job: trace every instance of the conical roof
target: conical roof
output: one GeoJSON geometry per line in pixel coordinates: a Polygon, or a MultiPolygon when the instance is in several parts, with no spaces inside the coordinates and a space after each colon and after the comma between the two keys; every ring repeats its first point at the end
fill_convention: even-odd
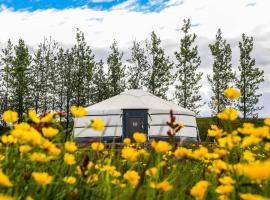
{"type": "Polygon", "coordinates": [[[171,110],[172,110],[176,113],[191,115],[195,115],[195,113],[189,110],[175,104],[169,101],[164,100],[148,92],[141,90],[133,89],[120,93],[120,94],[103,101],[93,105],[87,107],[87,111],[90,113],[96,112],[101,113],[107,114],[111,113],[119,113],[116,111],[120,111],[119,112],[123,109],[148,109],[148,114],[155,113],[167,113],[171,110]]]}

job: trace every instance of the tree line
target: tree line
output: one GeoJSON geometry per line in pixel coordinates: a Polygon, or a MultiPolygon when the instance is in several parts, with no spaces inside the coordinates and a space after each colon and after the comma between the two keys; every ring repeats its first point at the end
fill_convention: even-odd
{"type": "MultiPolygon", "coordinates": [[[[172,62],[161,45],[161,40],[154,31],[150,38],[143,42],[133,41],[130,50],[131,54],[125,66],[123,62],[123,52],[119,49],[116,40],[111,45],[107,60],[96,60],[93,51],[87,43],[83,31],[77,30],[76,36],[76,43],[70,48],[65,49],[50,38],[44,40],[32,55],[24,41],[21,38],[15,46],[10,39],[5,47],[1,52],[0,91],[0,112],[9,109],[17,110],[20,120],[30,107],[38,113],[43,113],[53,110],[67,113],[67,121],[70,120],[69,111],[70,105],[85,106],[96,103],[118,94],[127,89],[146,89],[154,95],[167,99],[166,93],[171,85],[175,86],[174,98],[181,107],[193,110],[198,114],[203,104],[200,92],[203,73],[198,71],[201,63],[196,42],[197,35],[190,33],[191,23],[189,19],[184,21],[181,31],[183,35],[180,39],[180,43],[175,55],[176,61],[172,62]],[[103,66],[106,61],[108,69],[103,66]]],[[[243,34],[239,45],[240,55],[237,74],[232,68],[231,59],[232,52],[230,45],[222,36],[222,31],[218,29],[214,43],[209,45],[213,59],[212,74],[207,76],[213,94],[209,104],[214,114],[221,111],[231,103],[224,97],[223,92],[227,87],[236,87],[240,89],[242,95],[239,101],[235,103],[245,118],[257,116],[257,111],[263,108],[257,106],[259,98],[262,94],[258,93],[259,85],[264,80],[263,76],[264,72],[255,66],[255,60],[251,55],[253,48],[253,38],[243,34]]]]}

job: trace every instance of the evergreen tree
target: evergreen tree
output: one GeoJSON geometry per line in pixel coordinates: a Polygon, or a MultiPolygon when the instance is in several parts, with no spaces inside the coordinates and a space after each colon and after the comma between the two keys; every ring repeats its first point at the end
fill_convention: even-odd
{"type": "Polygon", "coordinates": [[[151,93],[155,95],[163,98],[166,99],[166,93],[168,90],[169,86],[172,82],[172,76],[170,70],[172,69],[173,63],[170,62],[169,57],[166,57],[164,50],[161,46],[161,41],[153,31],[151,34],[151,41],[146,43],[147,50],[148,64],[146,80],[146,86],[151,93]]]}
{"type": "Polygon", "coordinates": [[[128,73],[127,72],[128,78],[128,85],[129,89],[142,89],[145,83],[145,79],[147,66],[147,58],[145,53],[145,49],[143,48],[139,42],[133,41],[133,44],[131,50],[131,55],[130,59],[126,60],[129,62],[128,73]]]}
{"type": "Polygon", "coordinates": [[[196,34],[188,34],[191,24],[189,18],[188,20],[184,20],[184,24],[181,30],[183,31],[184,35],[180,42],[180,47],[179,52],[174,52],[178,63],[176,65],[177,70],[176,74],[176,78],[177,82],[176,87],[175,96],[179,104],[183,107],[192,110],[198,114],[199,112],[199,108],[203,105],[199,102],[203,99],[199,93],[199,89],[203,86],[198,83],[202,78],[203,73],[197,72],[198,68],[201,63],[201,60],[198,54],[198,46],[194,44],[196,38],[196,34]]]}
{"type": "Polygon", "coordinates": [[[213,70],[213,74],[212,76],[208,75],[208,80],[211,86],[211,87],[213,94],[210,105],[214,114],[218,113],[216,112],[221,112],[226,106],[230,105],[230,101],[225,97],[223,93],[225,89],[229,88],[227,87],[232,87],[235,80],[235,74],[232,70],[231,57],[231,49],[229,44],[227,44],[226,40],[222,38],[222,34],[220,29],[218,29],[216,36],[216,40],[214,44],[210,44],[209,46],[213,57],[214,57],[214,61],[212,69],[213,70]]]}
{"type": "Polygon", "coordinates": [[[122,62],[123,52],[120,52],[117,46],[117,42],[115,40],[112,45],[110,47],[111,52],[107,59],[108,69],[108,77],[109,91],[110,96],[114,96],[117,95],[123,91],[124,91],[125,87],[125,66],[122,65],[122,62]]]}
{"type": "Polygon", "coordinates": [[[264,81],[264,71],[259,69],[260,68],[255,67],[255,59],[251,57],[251,53],[253,49],[253,37],[249,37],[244,34],[242,34],[242,40],[239,44],[240,52],[240,63],[238,67],[240,74],[240,76],[238,80],[236,85],[238,89],[240,89],[242,96],[241,94],[240,100],[238,105],[238,109],[243,113],[243,118],[245,119],[248,117],[258,117],[258,113],[255,111],[259,111],[264,107],[259,107],[257,106],[259,99],[259,97],[263,95],[258,93],[259,85],[260,83],[264,81]]]}
{"type": "Polygon", "coordinates": [[[25,44],[25,42],[21,39],[20,39],[17,46],[14,47],[15,52],[15,56],[12,62],[12,66],[10,70],[10,73],[12,81],[10,82],[11,94],[11,102],[12,106],[11,106],[14,110],[18,112],[19,117],[19,121],[21,121],[24,113],[26,113],[28,109],[30,106],[29,86],[30,80],[30,73],[29,68],[31,60],[31,56],[29,54],[28,49],[25,44]]]}
{"type": "Polygon", "coordinates": [[[92,100],[93,98],[93,103],[97,103],[106,99],[109,98],[109,86],[107,82],[107,75],[104,71],[104,64],[102,60],[100,60],[97,64],[96,62],[93,72],[93,95],[92,100]]]}
{"type": "Polygon", "coordinates": [[[10,104],[11,96],[10,89],[11,91],[10,85],[12,80],[11,73],[10,75],[12,64],[14,57],[13,44],[12,46],[11,40],[8,40],[6,48],[5,47],[2,51],[1,58],[2,69],[1,70],[1,99],[0,112],[2,112],[8,109],[12,109],[10,104]]]}
{"type": "Polygon", "coordinates": [[[90,104],[92,96],[91,87],[92,89],[92,73],[95,62],[94,61],[94,56],[90,47],[90,46],[87,45],[83,32],[77,29],[76,39],[77,43],[76,44],[72,49],[72,53],[74,57],[74,64],[73,68],[74,74],[74,97],[73,104],[77,105],[78,106],[85,106],[89,104],[90,104]]]}

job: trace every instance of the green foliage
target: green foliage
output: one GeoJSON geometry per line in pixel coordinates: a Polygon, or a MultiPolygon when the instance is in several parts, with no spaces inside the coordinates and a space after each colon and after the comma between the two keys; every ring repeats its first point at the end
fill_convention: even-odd
{"type": "Polygon", "coordinates": [[[245,119],[248,117],[257,117],[258,115],[257,111],[261,110],[264,107],[259,107],[257,106],[259,99],[259,97],[263,95],[259,93],[258,93],[260,82],[261,84],[264,80],[264,71],[259,69],[258,67],[255,67],[255,59],[251,57],[251,53],[253,49],[253,37],[249,37],[244,34],[242,36],[242,40],[239,44],[240,52],[240,63],[238,67],[240,74],[240,76],[237,81],[236,85],[238,89],[240,89],[242,95],[240,98],[239,105],[238,103],[238,108],[243,114],[243,118],[245,119]]]}
{"type": "Polygon", "coordinates": [[[146,46],[148,62],[148,66],[146,80],[146,86],[151,93],[164,99],[167,99],[166,94],[168,90],[169,86],[172,82],[172,78],[171,71],[173,65],[174,64],[170,62],[169,57],[166,57],[164,50],[161,46],[161,39],[154,33],[156,32],[152,32],[151,37],[151,41],[147,42],[146,46]]]}
{"type": "Polygon", "coordinates": [[[189,34],[189,32],[191,25],[190,19],[187,20],[184,20],[184,24],[181,30],[182,30],[184,34],[183,38],[181,38],[180,43],[180,47],[179,52],[174,52],[177,60],[176,69],[177,67],[176,80],[176,85],[175,96],[179,104],[183,107],[192,110],[198,114],[199,112],[199,108],[204,104],[201,104],[202,97],[199,93],[200,88],[203,87],[199,83],[202,78],[203,73],[197,72],[198,68],[201,63],[201,60],[198,54],[198,45],[193,46],[196,39],[196,34],[189,34]]]}
{"type": "Polygon", "coordinates": [[[229,44],[227,44],[226,40],[222,38],[222,34],[220,29],[218,29],[216,36],[216,40],[214,44],[210,44],[209,46],[213,57],[214,57],[214,61],[212,69],[213,70],[213,74],[212,76],[208,75],[207,77],[212,89],[213,95],[211,98],[210,107],[212,108],[212,112],[215,114],[222,111],[226,106],[230,105],[230,101],[224,96],[223,91],[229,87],[232,87],[235,80],[235,74],[232,70],[231,57],[231,49],[229,44]]]}

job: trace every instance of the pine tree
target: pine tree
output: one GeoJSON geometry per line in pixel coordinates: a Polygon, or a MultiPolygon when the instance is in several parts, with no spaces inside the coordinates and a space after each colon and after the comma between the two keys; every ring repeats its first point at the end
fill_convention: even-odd
{"type": "Polygon", "coordinates": [[[170,62],[169,57],[166,57],[164,50],[161,46],[161,39],[157,37],[157,36],[154,31],[151,34],[151,40],[150,42],[146,42],[148,62],[148,65],[146,81],[146,86],[151,93],[155,95],[163,98],[166,99],[166,93],[168,90],[169,86],[172,82],[172,76],[170,70],[172,69],[173,63],[170,62]]]}
{"type": "Polygon", "coordinates": [[[210,44],[209,46],[213,57],[214,57],[214,61],[212,69],[213,70],[213,74],[212,76],[208,75],[207,77],[212,89],[213,95],[211,98],[211,101],[210,105],[214,114],[218,113],[216,112],[221,112],[226,106],[230,105],[230,101],[225,97],[223,93],[225,89],[229,88],[227,87],[232,87],[235,80],[235,74],[232,70],[231,57],[231,49],[229,44],[227,44],[226,40],[222,38],[222,34],[220,29],[218,29],[216,36],[216,40],[214,44],[210,44]]]}
{"type": "Polygon", "coordinates": [[[128,78],[128,85],[129,89],[142,89],[145,83],[145,79],[147,66],[147,58],[145,52],[145,50],[138,41],[133,41],[133,44],[131,48],[131,55],[130,59],[126,60],[129,62],[128,73],[127,72],[128,78]]]}
{"type": "Polygon", "coordinates": [[[191,24],[189,18],[188,20],[184,20],[184,24],[181,30],[183,31],[184,35],[180,42],[180,47],[179,52],[175,52],[175,55],[178,62],[176,65],[177,70],[176,74],[176,78],[177,82],[176,87],[175,96],[179,104],[185,108],[192,110],[198,114],[199,112],[199,108],[204,104],[199,104],[202,99],[201,95],[199,93],[199,89],[203,86],[198,83],[202,78],[203,73],[197,72],[198,68],[201,63],[201,60],[198,54],[198,46],[194,44],[196,38],[196,34],[188,34],[191,24]]]}
{"type": "Polygon", "coordinates": [[[23,114],[27,112],[27,111],[30,106],[29,86],[30,82],[30,75],[29,68],[31,60],[31,56],[29,54],[28,49],[25,44],[25,42],[21,39],[20,39],[17,46],[14,47],[15,52],[15,56],[13,61],[12,62],[12,66],[10,70],[10,72],[12,80],[10,85],[11,91],[11,100],[12,106],[11,106],[14,110],[18,112],[19,117],[19,121],[21,121],[23,117],[23,114]]]}
{"type": "Polygon", "coordinates": [[[125,87],[125,66],[123,66],[122,62],[123,52],[120,52],[117,46],[117,42],[115,40],[112,45],[110,47],[111,52],[107,59],[108,69],[108,82],[109,86],[110,96],[114,96],[117,95],[123,91],[124,91],[125,87]]]}
{"type": "Polygon", "coordinates": [[[255,67],[255,59],[251,57],[251,53],[253,49],[253,37],[249,37],[244,34],[242,34],[242,40],[239,44],[240,52],[240,63],[238,67],[240,73],[240,77],[238,78],[237,83],[236,85],[238,89],[240,89],[242,95],[240,98],[239,105],[238,103],[238,108],[243,114],[244,121],[247,117],[258,117],[258,113],[255,111],[259,111],[264,107],[259,107],[257,106],[259,99],[259,97],[263,95],[259,93],[258,92],[259,86],[264,80],[264,71],[259,69],[258,67],[255,67]]]}
{"type": "Polygon", "coordinates": [[[102,60],[99,61],[99,62],[95,64],[93,72],[93,95],[92,100],[93,98],[93,103],[97,103],[106,99],[109,98],[109,86],[107,83],[107,75],[104,71],[104,64],[102,60]]]}

